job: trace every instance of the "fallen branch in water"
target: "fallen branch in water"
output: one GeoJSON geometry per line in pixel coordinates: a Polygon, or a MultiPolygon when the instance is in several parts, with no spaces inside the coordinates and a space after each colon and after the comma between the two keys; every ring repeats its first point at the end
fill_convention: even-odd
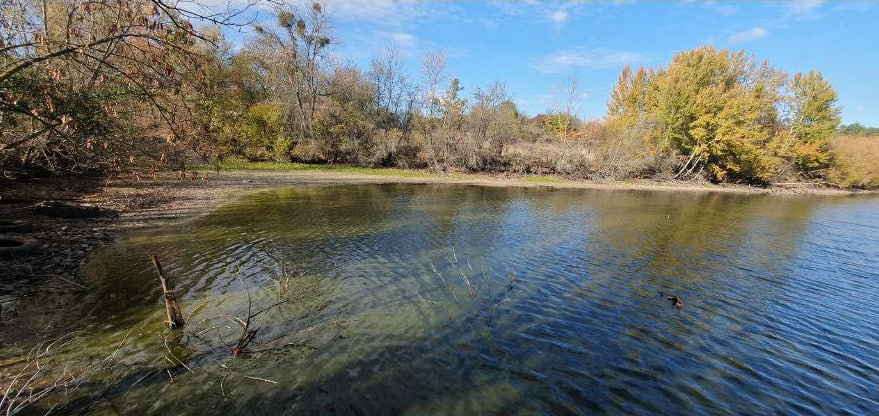
{"type": "Polygon", "coordinates": [[[278,384],[278,382],[276,381],[264,378],[246,375],[238,373],[234,371],[229,368],[225,364],[221,363],[219,366],[229,372],[221,381],[220,384],[220,389],[223,397],[227,397],[226,392],[224,387],[226,379],[230,376],[235,376],[257,381],[259,381],[270,384],[278,384]]]}
{"type": "MultiPolygon", "coordinates": [[[[274,308],[291,301],[299,297],[290,298],[286,293],[282,299],[279,293],[279,301],[255,312],[252,312],[252,300],[249,288],[245,286],[248,302],[247,317],[243,320],[235,316],[235,321],[238,322],[242,329],[242,332],[236,344],[232,349],[233,357],[238,357],[244,353],[249,352],[248,348],[254,340],[258,332],[261,328],[253,323],[253,319],[269,311],[274,308]]],[[[284,272],[286,276],[286,270],[284,272]]]]}
{"type": "Polygon", "coordinates": [[[220,364],[221,367],[227,370],[230,374],[248,379],[265,382],[271,384],[278,384],[278,382],[273,380],[268,379],[254,376],[250,376],[238,373],[230,369],[224,364],[220,364]]]}
{"type": "Polygon", "coordinates": [[[233,347],[233,357],[237,357],[246,351],[249,345],[254,339],[260,328],[254,329],[248,329],[246,326],[242,335],[239,339],[235,347],[233,347]]]}
{"type": "MultiPolygon", "coordinates": [[[[456,254],[455,246],[451,246],[451,250],[454,261],[447,258],[451,266],[455,267],[458,271],[466,285],[468,290],[468,294],[471,298],[476,295],[477,291],[472,284],[470,278],[466,275],[462,269],[456,254]]],[[[473,269],[469,263],[469,260],[467,260],[467,264],[472,273],[473,269]]]]}
{"type": "Polygon", "coordinates": [[[169,284],[156,255],[154,253],[151,258],[159,279],[163,292],[166,310],[166,322],[171,329],[177,329],[181,328],[185,325],[185,321],[179,307],[179,305],[175,295],[169,284]]]}
{"type": "Polygon", "coordinates": [[[239,319],[237,320],[241,323],[242,329],[242,333],[238,340],[236,345],[233,349],[233,357],[237,357],[246,351],[247,348],[258,332],[259,328],[254,329],[250,329],[251,321],[254,316],[251,312],[252,310],[252,300],[249,288],[245,287],[248,299],[248,313],[246,318],[243,322],[239,319]]]}
{"type": "MultiPolygon", "coordinates": [[[[303,333],[307,332],[324,327],[337,324],[349,322],[359,322],[355,319],[338,319],[333,321],[325,323],[304,328],[300,330],[280,335],[265,342],[258,344],[258,346],[263,347],[267,347],[271,344],[286,337],[303,333]]],[[[291,343],[285,343],[284,346],[289,346],[294,345],[291,343]]]]}

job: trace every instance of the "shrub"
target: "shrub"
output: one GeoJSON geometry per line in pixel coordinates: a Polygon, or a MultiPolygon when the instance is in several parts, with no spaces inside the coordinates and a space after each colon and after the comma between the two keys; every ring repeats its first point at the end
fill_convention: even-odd
{"type": "Polygon", "coordinates": [[[828,176],[831,182],[846,188],[858,188],[863,189],[879,187],[879,136],[844,136],[834,138],[831,142],[831,149],[833,160],[828,176]]]}
{"type": "Polygon", "coordinates": [[[671,152],[663,151],[650,145],[645,138],[644,127],[634,126],[617,133],[610,134],[596,146],[594,160],[593,175],[598,178],[618,180],[628,178],[658,177],[668,179],[674,176],[675,157],[671,152]]]}

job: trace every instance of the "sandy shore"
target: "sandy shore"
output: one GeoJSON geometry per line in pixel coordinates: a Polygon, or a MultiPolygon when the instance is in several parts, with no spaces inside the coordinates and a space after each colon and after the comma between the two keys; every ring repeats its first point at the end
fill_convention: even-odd
{"type": "Polygon", "coordinates": [[[850,195],[849,191],[803,186],[760,188],[737,185],[716,185],[703,183],[642,181],[600,182],[576,181],[550,177],[508,176],[485,174],[433,174],[401,171],[394,175],[386,175],[305,170],[301,171],[233,171],[209,172],[205,181],[205,171],[180,180],[175,173],[165,173],[149,178],[129,176],[99,180],[69,179],[50,179],[8,183],[0,185],[0,219],[24,221],[33,225],[33,230],[26,235],[44,244],[41,254],[19,259],[0,259],[0,295],[12,293],[33,279],[57,278],[75,285],[79,266],[87,260],[90,253],[111,241],[126,230],[153,226],[197,216],[222,203],[262,189],[283,186],[309,186],[354,184],[423,183],[440,183],[497,186],[543,187],[618,190],[643,190],[677,192],[721,192],[745,194],[822,195],[850,195]],[[105,212],[100,217],[87,219],[64,219],[41,216],[32,213],[32,206],[45,199],[66,199],[96,204],[105,212]]]}

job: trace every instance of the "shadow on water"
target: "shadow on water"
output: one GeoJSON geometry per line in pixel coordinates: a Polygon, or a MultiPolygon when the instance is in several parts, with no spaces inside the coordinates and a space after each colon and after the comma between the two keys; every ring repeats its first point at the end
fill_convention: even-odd
{"type": "Polygon", "coordinates": [[[858,414],[876,406],[878,364],[872,353],[879,347],[879,277],[874,267],[879,261],[877,198],[808,198],[665,192],[518,189],[442,185],[372,185],[281,189],[256,194],[177,227],[133,234],[97,256],[86,268],[89,291],[74,308],[62,309],[88,330],[117,334],[146,319],[145,326],[160,327],[159,293],[147,254],[160,254],[186,308],[206,305],[200,316],[244,313],[248,295],[257,304],[269,304],[278,296],[277,281],[289,270],[294,288],[310,295],[271,313],[261,334],[265,339],[343,319],[347,322],[293,336],[289,346],[230,361],[227,353],[184,342],[193,371],[176,372],[173,384],[166,379],[156,336],[139,338],[130,373],[120,372],[121,382],[90,381],[88,398],[64,407],[71,412],[281,414],[767,414],[858,414]],[[218,364],[227,363],[230,371],[273,380],[277,385],[239,377],[230,380],[218,364]],[[685,307],[676,309],[658,293],[677,293],[685,307]]]}

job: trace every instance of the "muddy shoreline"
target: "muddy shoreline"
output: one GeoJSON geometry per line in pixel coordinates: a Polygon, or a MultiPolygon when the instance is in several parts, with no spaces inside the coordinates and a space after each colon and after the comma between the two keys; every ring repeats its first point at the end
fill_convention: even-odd
{"type": "Polygon", "coordinates": [[[0,259],[0,296],[11,294],[35,279],[56,279],[65,284],[77,286],[79,267],[87,261],[90,254],[128,230],[159,225],[197,216],[222,203],[262,189],[281,186],[318,186],[323,185],[408,183],[413,184],[438,183],[496,186],[543,187],[588,189],[714,192],[746,194],[806,195],[849,195],[861,193],[827,188],[816,188],[805,185],[788,187],[758,188],[739,185],[716,185],[704,183],[643,181],[611,182],[590,182],[552,178],[482,174],[428,175],[381,175],[318,171],[220,171],[191,175],[182,180],[173,171],[150,177],[122,176],[104,179],[70,178],[35,179],[25,182],[4,181],[0,190],[0,219],[22,221],[34,226],[27,236],[36,239],[44,246],[39,254],[17,259],[0,259]],[[95,218],[72,219],[54,218],[35,214],[32,206],[46,199],[70,200],[94,204],[102,208],[101,215],[95,218]]]}

